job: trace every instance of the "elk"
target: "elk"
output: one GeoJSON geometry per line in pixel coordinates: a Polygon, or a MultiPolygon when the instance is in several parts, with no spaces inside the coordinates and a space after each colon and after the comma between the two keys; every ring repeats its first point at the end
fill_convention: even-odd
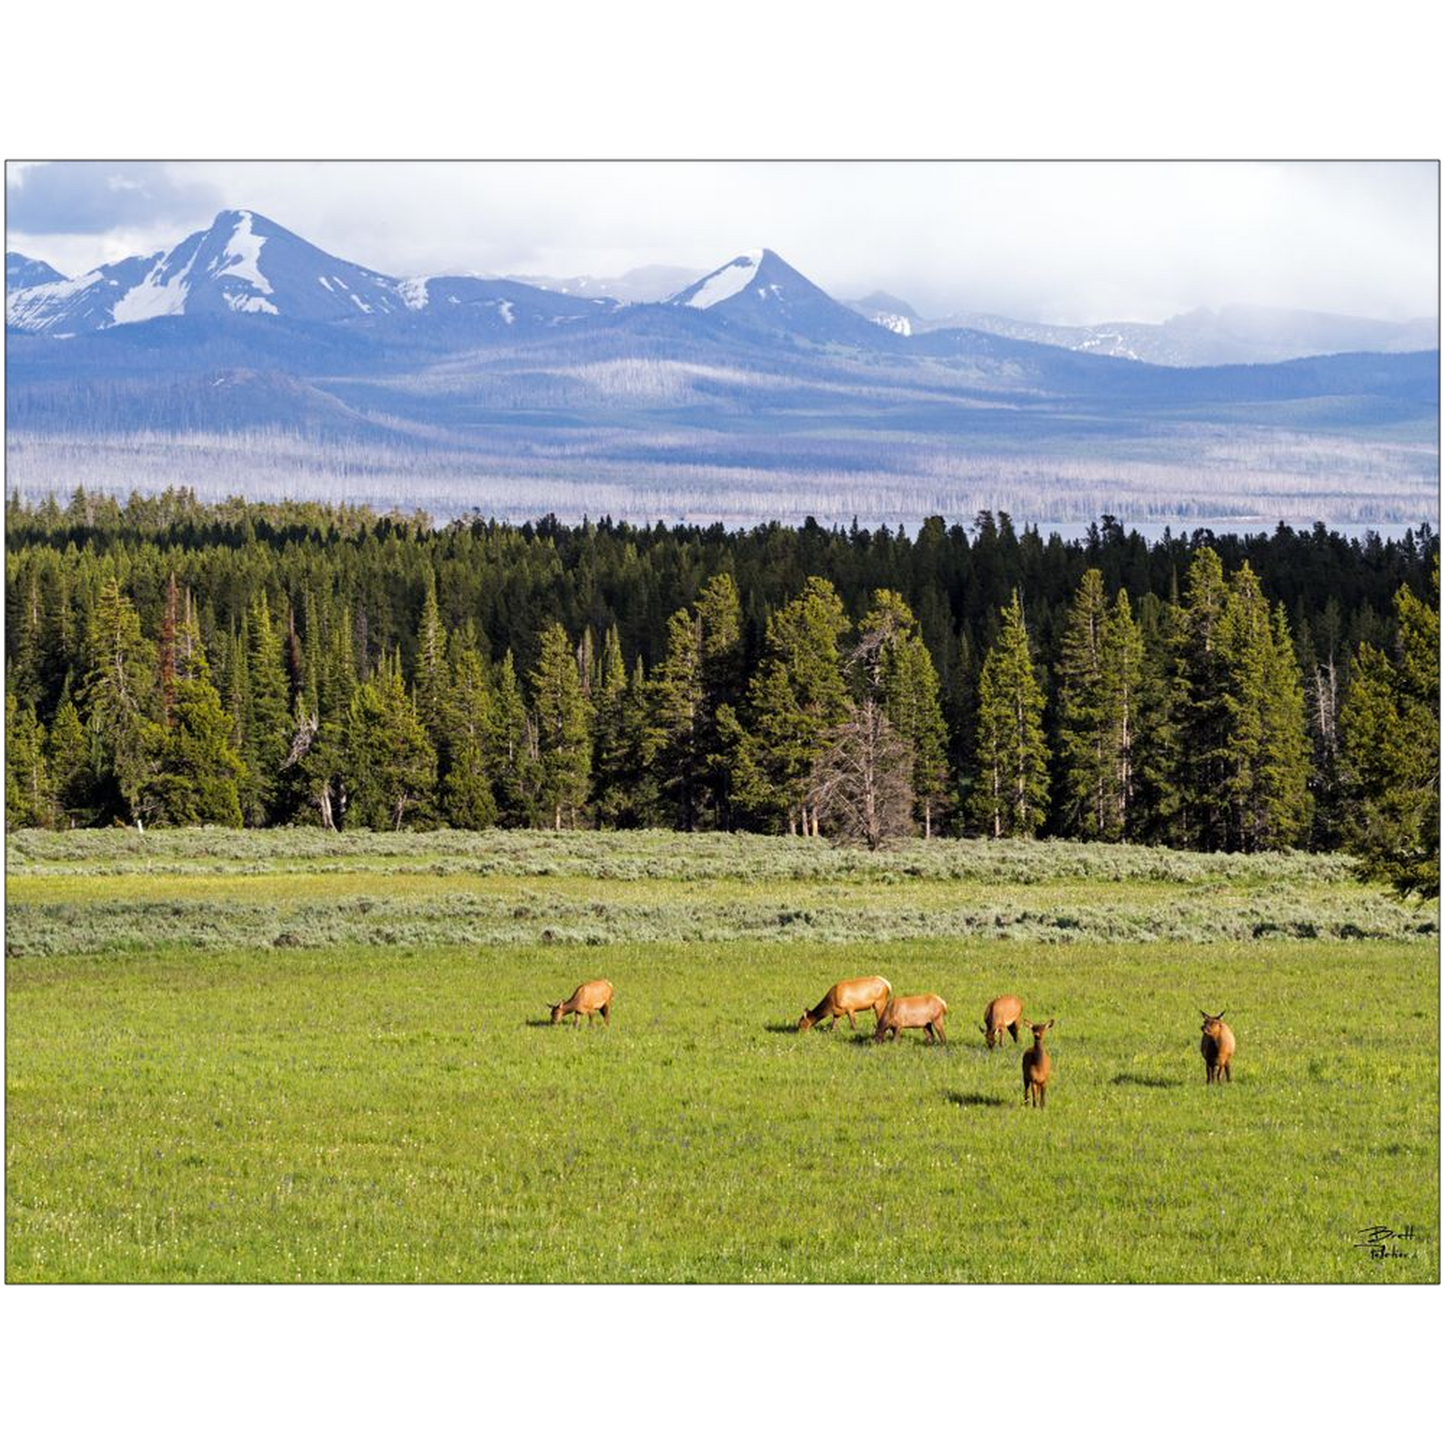
{"type": "Polygon", "coordinates": [[[888,980],[880,976],[870,976],[836,982],[816,1007],[804,1011],[798,1022],[799,1032],[810,1030],[815,1024],[830,1020],[829,1029],[835,1029],[838,1017],[846,1016],[851,1029],[856,1029],[855,1014],[872,1009],[880,1021],[892,993],[892,987],[888,980]]]}
{"type": "Polygon", "coordinates": [[[1016,995],[1003,995],[992,1000],[986,1007],[981,1028],[990,1051],[997,1045],[1001,1045],[1003,1034],[1007,1029],[1015,1043],[1019,1043],[1019,1029],[1023,1003],[1016,995]]]}
{"type": "Polygon", "coordinates": [[[928,1036],[929,1043],[947,1043],[942,1019],[947,1012],[946,1001],[934,994],[892,998],[879,1018],[874,1037],[875,1042],[886,1041],[890,1036],[896,1040],[904,1028],[922,1028],[928,1036]]]}
{"type": "Polygon", "coordinates": [[[596,1015],[600,1013],[606,1025],[610,1025],[610,1009],[614,991],[611,982],[604,980],[597,980],[580,984],[568,999],[552,1006],[550,1012],[550,1022],[555,1025],[566,1015],[574,1014],[574,1026],[579,1025],[582,1016],[586,1014],[590,1028],[596,1015]]]}
{"type": "Polygon", "coordinates": [[[1052,1017],[1047,1023],[1037,1024],[1024,1019],[1023,1026],[1032,1030],[1035,1043],[1022,1055],[1022,1077],[1025,1103],[1035,1105],[1040,1108],[1045,1107],[1045,1094],[1051,1071],[1051,1062],[1044,1046],[1044,1034],[1056,1024],[1052,1017]]]}
{"type": "Polygon", "coordinates": [[[1201,1009],[1202,1022],[1201,1052],[1206,1066],[1206,1084],[1232,1081],[1231,1070],[1232,1057],[1235,1050],[1235,1038],[1229,1026],[1223,1023],[1224,1010],[1214,1016],[1201,1009]]]}

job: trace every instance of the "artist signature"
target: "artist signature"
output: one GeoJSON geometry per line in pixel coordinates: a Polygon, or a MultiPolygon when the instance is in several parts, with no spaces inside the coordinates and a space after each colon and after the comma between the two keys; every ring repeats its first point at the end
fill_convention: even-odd
{"type": "Polygon", "coordinates": [[[1410,1258],[1413,1254],[1399,1248],[1398,1244],[1413,1241],[1416,1236],[1414,1225],[1406,1225],[1401,1231],[1385,1226],[1373,1226],[1357,1231],[1360,1237],[1355,1243],[1354,1247],[1368,1250],[1370,1259],[1410,1258]]]}

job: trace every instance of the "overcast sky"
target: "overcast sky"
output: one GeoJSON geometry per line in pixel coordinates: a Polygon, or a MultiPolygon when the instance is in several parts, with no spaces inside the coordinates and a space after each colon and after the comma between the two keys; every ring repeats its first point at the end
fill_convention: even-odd
{"type": "Polygon", "coordinates": [[[688,163],[58,162],[7,169],[7,245],[74,275],[106,261],[170,246],[224,208],[253,208],[344,259],[400,275],[458,272],[616,275],[635,266],[660,263],[707,271],[747,249],[767,245],[834,295],[848,299],[878,289],[898,294],[926,316],[974,309],[1054,322],[1153,321],[1199,306],[1252,303],[1400,319],[1438,314],[1438,169],[1434,163],[688,163]]]}

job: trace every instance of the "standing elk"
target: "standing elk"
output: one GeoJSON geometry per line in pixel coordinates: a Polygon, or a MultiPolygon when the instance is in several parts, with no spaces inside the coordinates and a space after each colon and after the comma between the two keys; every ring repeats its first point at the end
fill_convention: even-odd
{"type": "Polygon", "coordinates": [[[846,1016],[851,1029],[856,1029],[855,1014],[872,1009],[881,1021],[893,989],[888,980],[880,976],[871,976],[836,982],[816,1007],[804,1011],[798,1022],[798,1031],[807,1031],[815,1025],[830,1019],[829,1028],[834,1030],[839,1016],[846,1016]]]}
{"type": "Polygon", "coordinates": [[[1015,1043],[1019,1043],[1019,1030],[1023,1004],[1021,999],[1013,995],[1003,995],[992,1000],[986,1007],[981,1028],[990,1051],[1002,1043],[1003,1034],[1007,1029],[1015,1043]]]}
{"type": "Polygon", "coordinates": [[[554,1026],[567,1014],[575,1015],[574,1026],[579,1024],[582,1016],[586,1014],[590,1028],[596,1015],[600,1013],[606,1025],[610,1025],[610,1009],[614,991],[611,982],[604,980],[596,980],[579,985],[568,999],[553,1005],[550,1011],[550,1021],[554,1026]]]}
{"type": "Polygon", "coordinates": [[[1040,1108],[1045,1107],[1045,1095],[1051,1072],[1051,1062],[1044,1046],[1044,1034],[1056,1024],[1052,1017],[1047,1023],[1037,1024],[1022,1020],[1024,1026],[1032,1031],[1035,1043],[1022,1055],[1022,1072],[1025,1103],[1035,1105],[1040,1108]]]}
{"type": "Polygon", "coordinates": [[[1232,1082],[1231,1063],[1235,1048],[1235,1039],[1230,1027],[1223,1023],[1224,1010],[1215,1016],[1200,1010],[1203,1021],[1201,1026],[1202,1034],[1200,1046],[1206,1069],[1206,1084],[1222,1082],[1232,1082]]]}
{"type": "Polygon", "coordinates": [[[896,1040],[904,1028],[921,1028],[927,1033],[929,1043],[947,1043],[943,1020],[947,1012],[946,1001],[934,994],[892,998],[879,1019],[874,1038],[875,1042],[885,1042],[890,1036],[896,1040]]]}

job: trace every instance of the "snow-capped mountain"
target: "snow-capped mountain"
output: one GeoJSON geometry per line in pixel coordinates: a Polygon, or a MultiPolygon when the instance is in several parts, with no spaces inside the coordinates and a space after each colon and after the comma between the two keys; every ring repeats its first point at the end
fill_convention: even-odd
{"type": "Polygon", "coordinates": [[[44,262],[16,252],[6,252],[5,287],[8,292],[67,279],[58,270],[44,262]]]}
{"type": "Polygon", "coordinates": [[[206,231],[195,232],[168,252],[107,265],[80,277],[7,292],[7,325],[23,330],[58,336],[147,321],[158,317],[248,314],[281,315],[297,321],[334,322],[390,313],[404,308],[396,280],[329,255],[272,221],[252,211],[224,211],[206,231]]]}
{"type": "Polygon", "coordinates": [[[1317,355],[1370,351],[1397,353],[1435,349],[1438,341],[1438,324],[1431,318],[1394,322],[1288,309],[1251,306],[1202,308],[1155,323],[1109,322],[1077,326],[1025,321],[990,313],[964,312],[926,319],[901,299],[878,292],[847,305],[876,324],[900,334],[920,335],[945,330],[964,330],[1092,354],[1178,368],[1241,364],[1267,364],[1317,355]]]}
{"type": "Polygon", "coordinates": [[[741,254],[670,298],[670,305],[703,311],[717,322],[748,331],[796,338],[820,345],[878,346],[878,332],[848,307],[838,302],[767,248],[741,254]]]}

